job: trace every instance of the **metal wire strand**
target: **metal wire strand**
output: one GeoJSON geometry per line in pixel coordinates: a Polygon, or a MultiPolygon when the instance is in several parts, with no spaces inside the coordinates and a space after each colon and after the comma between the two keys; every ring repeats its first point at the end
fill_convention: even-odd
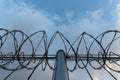
{"type": "MultiPolygon", "coordinates": [[[[11,71],[4,79],[5,80],[7,80],[11,75],[19,70],[23,70],[24,69],[28,70],[32,70],[27,79],[28,80],[30,80],[36,69],[41,65],[42,65],[42,69],[43,71],[45,70],[47,66],[52,70],[55,70],[54,66],[51,65],[50,60],[52,60],[54,61],[56,57],[56,54],[52,55],[49,53],[51,53],[50,50],[57,37],[59,37],[62,43],[61,45],[63,45],[63,49],[65,52],[65,58],[67,66],[67,70],[73,72],[71,71],[75,71],[77,68],[81,69],[85,69],[89,76],[91,80],[95,80],[94,79],[87,68],[89,64],[89,66],[96,70],[99,70],[103,68],[106,71],[116,80],[118,79],[109,71],[104,67],[106,66],[110,70],[116,73],[120,73],[120,68],[117,70],[118,69],[112,69],[114,68],[110,67],[109,66],[110,63],[112,66],[113,62],[116,66],[120,67],[119,61],[120,61],[120,55],[117,53],[111,50],[111,49],[115,42],[119,41],[120,39],[120,31],[114,30],[109,30],[102,33],[96,37],[88,33],[84,32],[79,35],[73,42],[70,42],[70,41],[65,35],[58,31],[55,32],[49,40],[46,33],[44,30],[41,30],[29,35],[20,30],[11,30],[11,31],[6,29],[0,28],[0,68],[4,70],[11,71]],[[41,36],[38,41],[37,44],[34,44],[34,40],[33,39],[36,35],[40,35],[41,36]],[[112,36],[110,36],[110,40],[105,44],[104,43],[104,37],[105,39],[108,34],[112,34],[112,36]],[[6,51],[4,51],[6,47],[4,47],[9,45],[9,46],[9,47],[13,46],[13,48],[12,52],[6,51]],[[74,61],[73,68],[70,68],[69,65],[68,61],[74,61]],[[98,52],[97,49],[95,53],[96,54],[92,53],[94,46],[98,46],[98,52]],[[84,45],[85,54],[81,54],[82,50],[79,48],[82,48],[80,47],[84,45]],[[38,52],[37,52],[40,48],[44,50],[38,56],[38,52]],[[94,66],[93,62],[97,62],[99,66],[94,66]],[[8,67],[12,64],[15,64],[15,67],[8,67]],[[12,45],[7,44],[9,43],[7,42],[10,41],[12,45]],[[26,48],[27,50],[29,52],[24,52],[27,51],[23,48],[26,48]],[[90,41],[88,43],[88,39],[92,41],[90,41]],[[26,44],[30,46],[28,46],[26,47],[26,44]],[[31,64],[35,64],[33,65],[31,67],[31,64]]],[[[59,46],[58,49],[59,51],[59,46]]]]}

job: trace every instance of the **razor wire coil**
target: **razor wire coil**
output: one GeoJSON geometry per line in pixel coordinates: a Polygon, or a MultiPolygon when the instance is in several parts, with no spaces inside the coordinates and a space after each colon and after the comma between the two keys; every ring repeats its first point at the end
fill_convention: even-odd
{"type": "Polygon", "coordinates": [[[120,31],[116,30],[109,30],[102,33],[96,37],[92,36],[92,35],[85,32],[84,32],[77,37],[72,44],[69,39],[62,34],[61,32],[57,31],[53,34],[51,38],[48,41],[48,37],[45,31],[44,30],[38,31],[30,35],[28,35],[22,31],[20,30],[11,30],[11,31],[6,29],[0,28],[0,33],[1,31],[0,38],[0,67],[1,69],[11,71],[11,73],[5,77],[5,80],[13,73],[18,70],[24,69],[31,70],[32,70],[31,74],[29,75],[28,80],[29,80],[36,69],[39,65],[42,65],[42,70],[44,71],[46,68],[47,65],[50,69],[55,70],[54,67],[50,64],[49,59],[55,59],[56,57],[56,55],[51,55],[50,57],[49,51],[52,46],[53,43],[57,36],[58,37],[61,39],[61,40],[63,44],[65,53],[65,58],[67,62],[72,59],[72,60],[74,63],[74,65],[72,69],[70,68],[69,67],[67,63],[67,69],[72,72],[73,71],[77,69],[75,68],[85,69],[91,78],[91,80],[93,80],[92,77],[87,68],[88,64],[89,66],[96,70],[103,68],[116,80],[117,80],[111,72],[106,69],[108,68],[112,71],[117,72],[115,73],[120,73],[120,68],[119,70],[109,67],[109,64],[108,66],[107,61],[111,64],[113,63],[120,67],[120,64],[117,62],[120,61],[120,55],[117,53],[113,51],[111,51],[111,47],[113,46],[113,42],[114,43],[120,39],[120,31]],[[11,46],[6,43],[9,41],[13,43],[13,51],[8,53],[1,51],[3,50],[5,45],[11,46]],[[109,34],[112,34],[111,37],[110,41],[105,46],[103,39],[104,41],[105,36],[109,34]],[[38,33],[41,37],[38,41],[36,46],[34,45],[34,41],[31,39],[36,35],[38,35],[38,33]],[[29,55],[21,50],[27,45],[25,44],[29,44],[30,48],[27,50],[31,52],[30,53],[29,55]],[[94,55],[92,52],[92,48],[94,45],[99,47],[98,51],[94,55]],[[80,54],[80,48],[83,44],[85,48],[84,48],[86,53],[84,54],[80,54]],[[44,50],[40,56],[37,54],[37,50],[41,47],[42,47],[44,50]],[[11,64],[13,63],[17,63],[16,66],[17,67],[12,68],[8,66],[11,64]],[[86,37],[90,39],[91,39],[90,43],[88,44],[86,37]],[[93,62],[97,62],[97,63],[99,66],[94,65],[93,62]],[[34,63],[34,67],[30,65],[34,63]],[[45,46],[41,46],[42,45],[43,45],[45,46]]]}

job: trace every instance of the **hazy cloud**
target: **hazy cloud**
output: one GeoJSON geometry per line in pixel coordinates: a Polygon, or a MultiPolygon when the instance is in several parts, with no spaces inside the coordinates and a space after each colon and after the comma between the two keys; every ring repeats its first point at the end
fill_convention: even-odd
{"type": "MultiPolygon", "coordinates": [[[[113,28],[113,24],[112,27],[110,22],[109,24],[109,21],[104,20],[103,16],[104,14],[103,8],[92,11],[88,11],[83,15],[82,16],[78,14],[74,13],[74,11],[66,11],[64,17],[59,16],[61,15],[53,14],[54,15],[49,14],[49,12],[42,10],[39,9],[39,10],[34,7],[23,2],[17,3],[11,0],[8,0],[8,2],[4,0],[0,0],[0,27],[5,28],[12,30],[14,29],[18,29],[22,30],[27,33],[31,33],[39,30],[43,30],[47,31],[48,35],[48,37],[53,34],[57,30],[61,32],[67,36],[70,41],[74,41],[74,39],[84,31],[92,34],[96,36],[97,35],[102,32],[113,28]]],[[[117,20],[116,24],[118,30],[120,26],[120,5],[118,4],[116,8],[116,18],[117,20]]],[[[97,78],[101,75],[93,72],[93,73],[95,80],[100,80],[97,78]]],[[[71,75],[71,79],[75,79],[77,80],[81,79],[78,77],[78,78],[75,76],[79,74],[77,73],[75,73],[72,77],[71,75]]],[[[34,79],[34,77],[39,75],[39,71],[37,71],[32,79],[34,79]]],[[[50,74],[53,74],[48,72],[47,71],[49,78],[50,76],[50,74]]],[[[46,80],[46,78],[45,76],[43,80],[46,80]]],[[[42,79],[41,77],[43,76],[40,76],[41,80],[42,79]]],[[[22,73],[17,73],[20,74],[22,73]]],[[[83,73],[82,76],[84,75],[83,73]]],[[[41,72],[40,74],[42,74],[41,72]]],[[[104,76],[103,74],[102,76],[104,76]]],[[[84,78],[86,78],[85,76],[84,78]]],[[[87,78],[86,80],[88,80],[87,78]]],[[[47,78],[48,80],[48,77],[47,78]]]]}
{"type": "Polygon", "coordinates": [[[116,7],[115,15],[116,21],[116,26],[115,24],[116,28],[116,29],[120,30],[120,5],[119,3],[116,7]]]}

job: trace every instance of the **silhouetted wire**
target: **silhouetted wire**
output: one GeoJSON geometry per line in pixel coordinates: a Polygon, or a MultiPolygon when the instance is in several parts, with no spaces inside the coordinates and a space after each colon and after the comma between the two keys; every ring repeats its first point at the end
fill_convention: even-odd
{"type": "MultiPolygon", "coordinates": [[[[113,62],[116,66],[120,67],[120,64],[116,62],[119,61],[120,61],[120,55],[110,50],[114,42],[115,42],[120,39],[120,35],[120,31],[114,30],[109,30],[102,33],[96,37],[92,36],[92,35],[85,32],[84,32],[77,37],[73,43],[70,42],[61,32],[57,31],[53,34],[49,41],[48,42],[48,38],[46,32],[43,30],[32,33],[34,34],[28,35],[20,30],[11,30],[11,31],[6,29],[0,28],[0,33],[1,31],[0,38],[0,59],[1,63],[0,64],[0,68],[4,70],[10,71],[10,73],[3,79],[6,80],[7,80],[11,75],[17,71],[24,69],[31,70],[31,71],[27,79],[28,80],[30,80],[32,76],[35,72],[37,68],[41,65],[42,65],[42,69],[43,71],[45,70],[47,66],[52,70],[56,70],[55,69],[51,64],[49,61],[50,54],[49,53],[51,47],[56,38],[59,37],[63,44],[60,44],[64,46],[64,48],[63,48],[65,52],[65,58],[67,66],[67,70],[72,72],[76,70],[76,68],[83,69],[85,69],[89,76],[91,80],[95,80],[94,79],[87,68],[89,64],[89,66],[96,70],[98,70],[102,69],[102,68],[112,76],[114,80],[117,80],[117,78],[109,71],[110,70],[117,73],[120,73],[120,70],[115,69],[111,67],[106,63],[108,61],[111,65],[113,62]],[[6,44],[7,46],[7,40],[10,40],[10,42],[13,42],[14,50],[13,52],[4,53],[2,50],[2,49],[6,44]],[[79,53],[80,49],[80,47],[82,44],[82,43],[84,44],[86,53],[86,59],[84,60],[83,61],[82,54],[79,53]],[[114,35],[110,36],[111,38],[110,42],[105,46],[104,44],[103,46],[103,38],[108,34],[112,34],[114,35]],[[35,48],[34,44],[34,40],[33,42],[32,38],[33,37],[38,34],[42,37],[39,40],[35,48]],[[99,50],[101,51],[96,52],[95,51],[96,55],[95,57],[93,53],[91,53],[92,47],[93,47],[96,42],[98,47],[99,45],[99,50]],[[72,61],[74,61],[73,68],[69,68],[67,61],[70,57],[71,59],[71,55],[75,57],[74,58],[72,61]],[[44,49],[44,51],[42,53],[41,57],[42,58],[36,59],[37,55],[37,50],[39,50],[39,47],[44,49]],[[28,42],[30,44],[28,51],[30,51],[30,53],[29,55],[22,50],[28,42]],[[14,64],[15,62],[19,64],[17,66],[13,68],[9,67],[10,64],[14,64]],[[87,43],[88,39],[87,41],[86,37],[90,38],[92,40],[89,45],[87,43]],[[92,64],[95,60],[99,65],[98,67],[92,64]],[[112,55],[116,56],[116,59],[111,59],[112,55]],[[34,66],[32,65],[31,67],[31,64],[34,64],[34,66]],[[108,70],[106,69],[106,68],[110,69],[108,70]],[[43,46],[40,45],[43,44],[43,46]],[[28,55],[28,57],[25,56],[28,55]],[[119,36],[117,36],[118,34],[119,36]],[[11,40],[10,38],[11,36],[11,40]],[[71,53],[72,51],[72,55],[71,53]],[[74,47],[75,46],[77,47],[74,47]]],[[[53,57],[56,58],[56,54],[54,54],[53,57]]],[[[59,51],[59,46],[58,49],[59,51]]]]}

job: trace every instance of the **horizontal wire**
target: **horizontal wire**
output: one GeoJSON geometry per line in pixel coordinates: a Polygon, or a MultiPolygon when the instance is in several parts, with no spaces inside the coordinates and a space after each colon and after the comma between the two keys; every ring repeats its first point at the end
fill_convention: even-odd
{"type": "MultiPolygon", "coordinates": [[[[78,68],[82,69],[86,69],[87,72],[91,80],[92,78],[93,80],[92,75],[87,68],[88,65],[94,69],[96,70],[100,70],[102,68],[106,70],[107,70],[104,66],[108,63],[112,65],[112,64],[116,64],[117,67],[120,67],[120,64],[118,63],[120,60],[120,54],[116,53],[111,49],[114,43],[118,41],[120,38],[120,31],[116,30],[109,30],[102,33],[96,37],[92,36],[92,35],[85,32],[81,33],[74,41],[73,43],[69,42],[71,41],[65,37],[61,32],[57,31],[54,33],[50,39],[48,39],[46,32],[43,30],[32,33],[34,34],[28,35],[20,30],[11,30],[11,31],[6,29],[0,28],[0,68],[4,70],[13,71],[4,78],[5,80],[14,73],[15,73],[15,71],[21,70],[23,69],[32,70],[32,71],[29,76],[28,79],[29,80],[34,72],[38,67],[40,65],[42,65],[42,70],[46,70],[47,65],[50,69],[55,70],[50,61],[55,61],[56,59],[56,54],[49,54],[52,52],[50,52],[52,45],[58,37],[59,37],[63,44],[60,45],[63,45],[65,53],[65,58],[66,62],[70,61],[72,61],[74,62],[73,69],[69,68],[68,63],[66,63],[68,71],[75,71],[77,67],[78,68]],[[6,53],[5,49],[9,48],[4,46],[6,46],[6,45],[10,47],[13,46],[13,51],[11,52],[6,53]],[[41,36],[40,37],[37,44],[35,44],[33,38],[37,35],[41,36]],[[111,35],[109,41],[105,42],[108,44],[104,44],[104,41],[106,37],[106,36],[111,35]],[[13,68],[12,68],[8,66],[17,62],[18,64],[13,68]],[[37,51],[40,48],[42,48],[42,54],[39,55],[37,51]],[[81,54],[82,52],[81,48],[83,48],[84,46],[84,54],[81,54]],[[96,49],[91,49],[94,47],[95,48],[97,45],[99,48],[96,50],[96,49]],[[26,47],[26,44],[29,44],[30,49],[26,47]],[[26,48],[28,52],[24,52],[24,50],[22,50],[26,48]],[[98,66],[95,65],[94,62],[98,62],[98,66]],[[92,54],[92,51],[94,50],[94,54],[92,54]],[[9,45],[10,42],[13,45],[9,45]],[[34,65],[32,66],[30,65],[34,63],[34,65]],[[88,41],[91,40],[91,42],[88,41]],[[9,41],[9,43],[7,42],[9,41]],[[28,53],[30,54],[27,54],[28,53]]],[[[112,71],[119,73],[120,71],[108,66],[105,67],[107,67],[112,71]]],[[[115,79],[116,79],[114,75],[111,75],[110,71],[106,71],[115,79]]],[[[59,46],[58,49],[59,51],[59,46]]]]}

